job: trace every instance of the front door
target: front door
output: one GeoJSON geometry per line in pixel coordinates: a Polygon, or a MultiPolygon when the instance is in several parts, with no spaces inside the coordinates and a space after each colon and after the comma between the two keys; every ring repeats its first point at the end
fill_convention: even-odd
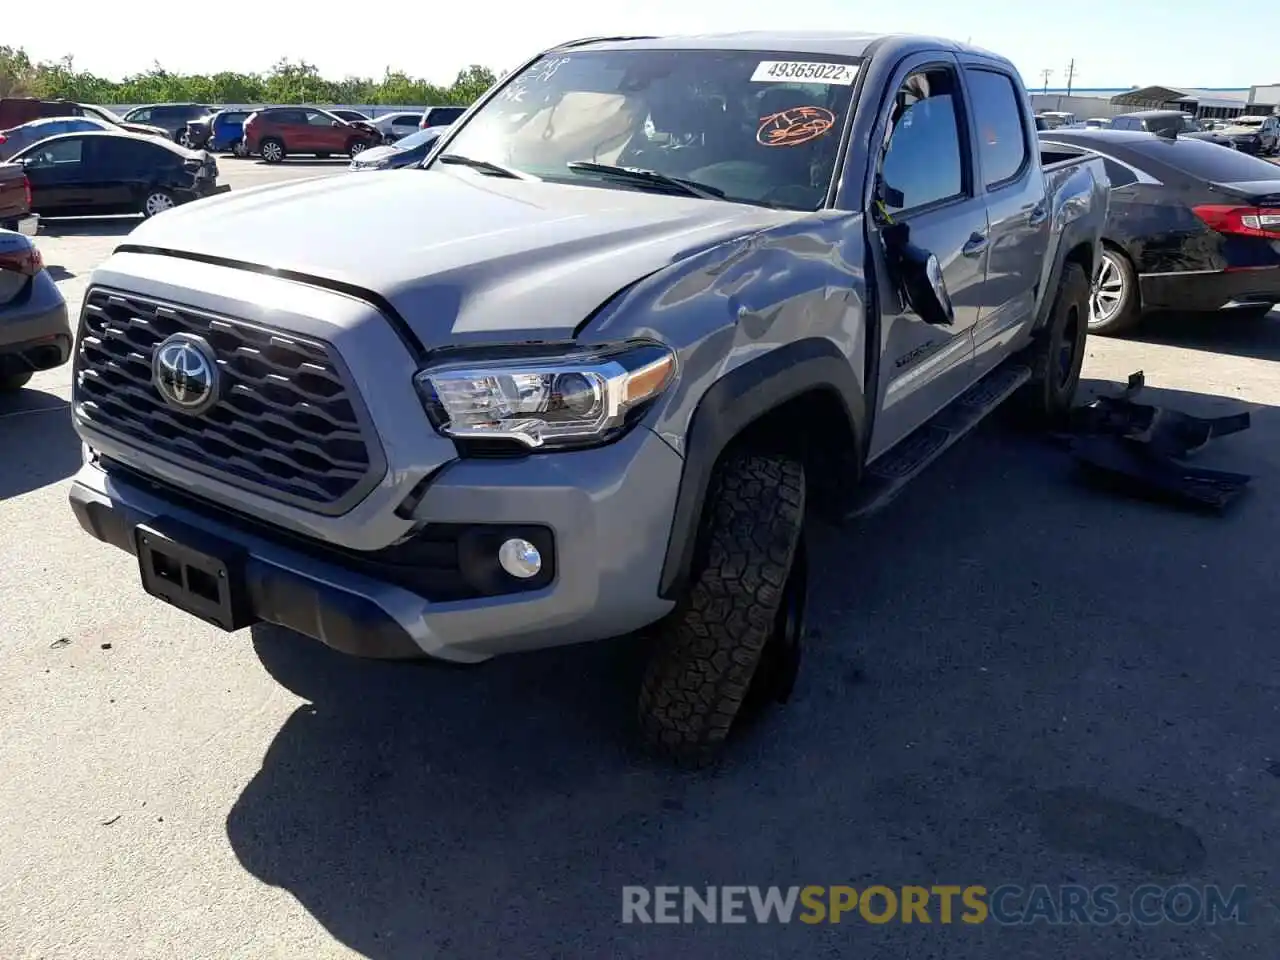
{"type": "Polygon", "coordinates": [[[86,137],[65,136],[39,145],[23,157],[25,172],[31,185],[33,211],[46,216],[73,215],[91,204],[91,196],[85,184],[86,137]]]}
{"type": "Polygon", "coordinates": [[[975,181],[985,189],[989,226],[989,250],[983,300],[974,337],[976,374],[982,376],[1007,356],[1009,342],[1024,332],[1038,302],[1040,274],[1050,243],[1050,226],[1044,176],[1031,151],[1039,146],[1020,83],[1004,68],[971,58],[962,58],[975,150],[975,181]]]}
{"type": "Polygon", "coordinates": [[[308,152],[325,153],[335,153],[344,152],[346,148],[345,140],[347,129],[344,123],[334,128],[335,119],[324,113],[312,110],[307,112],[306,117],[307,122],[308,152]]]}
{"type": "Polygon", "coordinates": [[[876,169],[879,201],[869,215],[869,235],[881,298],[881,357],[877,388],[878,407],[868,457],[878,456],[964,391],[973,382],[973,333],[980,314],[989,245],[986,205],[976,184],[958,64],[950,55],[921,55],[906,61],[896,76],[896,95],[883,106],[873,143],[882,144],[876,169]],[[892,224],[905,226],[912,244],[936,255],[954,310],[954,322],[946,326],[926,323],[908,304],[887,264],[883,230],[892,224]]]}

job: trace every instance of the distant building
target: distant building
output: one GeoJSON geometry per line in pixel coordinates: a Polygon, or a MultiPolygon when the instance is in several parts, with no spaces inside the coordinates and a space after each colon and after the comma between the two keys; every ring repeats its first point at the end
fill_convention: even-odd
{"type": "Polygon", "coordinates": [[[1073,88],[1069,96],[1064,88],[1032,93],[1033,108],[1038,112],[1046,110],[1074,113],[1080,121],[1091,117],[1106,118],[1133,111],[1152,109],[1176,109],[1201,118],[1229,118],[1249,112],[1255,90],[1275,90],[1280,104],[1280,86],[1248,89],[1226,88],[1175,88],[1163,86],[1148,86],[1123,89],[1089,88],[1073,88]]]}

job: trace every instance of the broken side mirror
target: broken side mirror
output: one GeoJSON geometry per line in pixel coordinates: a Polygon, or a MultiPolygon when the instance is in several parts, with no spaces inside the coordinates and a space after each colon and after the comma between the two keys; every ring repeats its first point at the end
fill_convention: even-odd
{"type": "Polygon", "coordinates": [[[928,324],[942,326],[954,324],[954,308],[946,287],[941,265],[936,255],[910,242],[908,225],[899,223],[888,226],[883,232],[892,268],[897,277],[910,308],[928,324]]]}

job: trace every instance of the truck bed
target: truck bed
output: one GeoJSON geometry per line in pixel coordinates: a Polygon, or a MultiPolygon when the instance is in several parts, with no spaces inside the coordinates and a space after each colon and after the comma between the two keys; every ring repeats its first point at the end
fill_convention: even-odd
{"type": "Polygon", "coordinates": [[[20,164],[0,163],[0,227],[11,227],[30,212],[24,170],[20,164]]]}

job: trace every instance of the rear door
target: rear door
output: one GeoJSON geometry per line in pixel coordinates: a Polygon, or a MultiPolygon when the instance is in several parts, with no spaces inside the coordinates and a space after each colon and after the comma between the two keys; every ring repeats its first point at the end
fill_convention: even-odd
{"type": "Polygon", "coordinates": [[[1037,157],[1038,144],[1029,121],[1030,110],[1020,83],[1006,68],[978,58],[961,57],[974,136],[976,167],[986,195],[989,252],[980,308],[974,336],[976,375],[983,375],[1006,355],[1008,342],[1020,334],[1034,313],[1042,268],[1049,246],[1050,232],[1045,183],[1037,157]]]}
{"type": "Polygon", "coordinates": [[[419,129],[420,119],[418,115],[410,114],[399,114],[394,116],[389,126],[389,133],[394,139],[398,140],[415,132],[419,129]]]}
{"type": "Polygon", "coordinates": [[[889,88],[897,92],[882,105],[872,142],[880,145],[875,162],[884,205],[867,218],[880,289],[881,351],[878,390],[880,406],[868,456],[877,457],[952,400],[972,383],[974,354],[973,333],[980,313],[989,247],[987,212],[972,155],[971,136],[958,61],[949,54],[923,54],[905,59],[896,72],[889,88]],[[888,267],[882,232],[892,223],[906,225],[911,243],[936,255],[955,312],[951,326],[928,325],[897,293],[897,285],[888,267]]]}

